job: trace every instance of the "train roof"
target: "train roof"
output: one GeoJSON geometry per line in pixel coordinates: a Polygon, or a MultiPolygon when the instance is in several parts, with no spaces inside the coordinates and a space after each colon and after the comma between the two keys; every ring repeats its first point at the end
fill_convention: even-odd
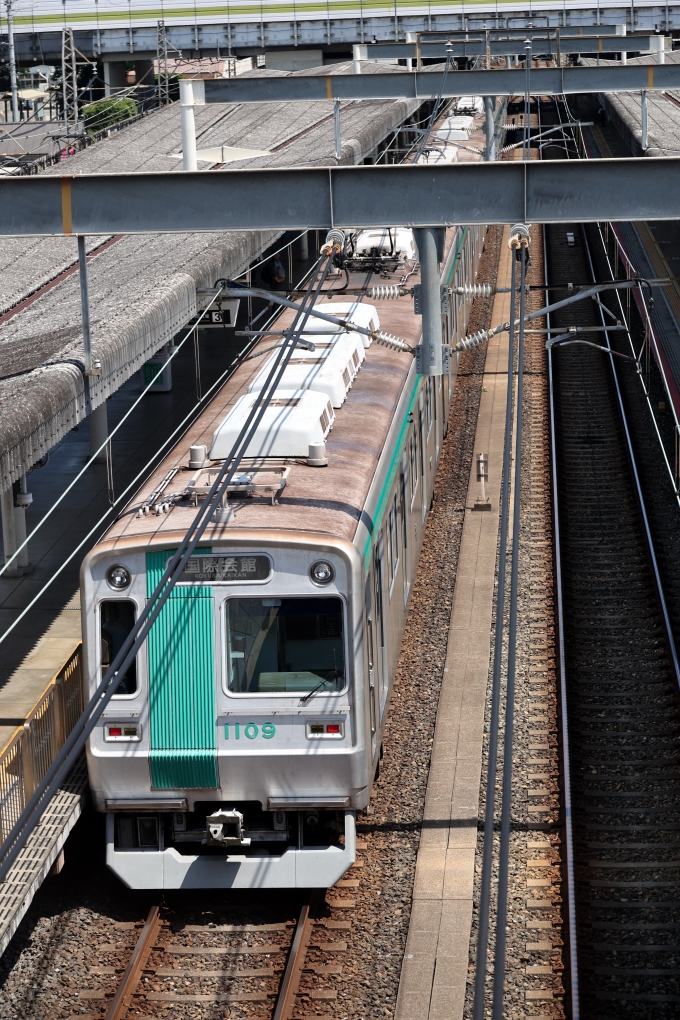
{"type": "MultiPolygon", "coordinates": [[[[246,498],[229,499],[235,513],[227,524],[211,522],[202,542],[225,541],[241,529],[324,533],[350,542],[354,539],[376,470],[409,375],[414,378],[414,357],[372,343],[342,406],[335,409],[335,420],[327,439],[328,467],[312,467],[301,456],[271,462],[273,476],[285,475],[285,486],[276,502],[268,492],[254,492],[246,498]]],[[[262,358],[255,358],[241,364],[182,438],[162,462],[101,540],[119,545],[171,544],[190,526],[197,509],[187,501],[175,504],[169,512],[140,517],[138,513],[173,468],[179,469],[164,494],[164,499],[186,488],[197,471],[189,468],[189,447],[203,445],[210,449],[213,435],[262,368],[262,358]]],[[[381,329],[400,337],[413,345],[419,343],[422,319],[413,312],[413,298],[408,296],[393,301],[369,301],[378,311],[381,329]]],[[[366,274],[350,274],[350,286],[365,285],[366,274]]],[[[284,329],[292,320],[293,312],[286,310],[276,324],[284,329]]],[[[374,278],[372,282],[396,283],[405,274],[402,270],[389,279],[374,278]]],[[[409,287],[420,280],[417,272],[408,278],[409,287]]],[[[447,231],[447,245],[451,244],[456,230],[447,231]]],[[[263,338],[258,347],[271,346],[271,338],[263,338]]],[[[340,295],[331,303],[340,306],[340,295]]]]}

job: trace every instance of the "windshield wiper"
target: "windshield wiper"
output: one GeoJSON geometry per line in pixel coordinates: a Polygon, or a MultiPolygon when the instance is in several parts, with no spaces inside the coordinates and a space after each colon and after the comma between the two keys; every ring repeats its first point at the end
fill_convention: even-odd
{"type": "Polygon", "coordinates": [[[321,680],[319,684],[314,688],[300,700],[300,704],[304,704],[309,700],[327,683],[338,678],[340,675],[335,669],[330,676],[321,680]]]}

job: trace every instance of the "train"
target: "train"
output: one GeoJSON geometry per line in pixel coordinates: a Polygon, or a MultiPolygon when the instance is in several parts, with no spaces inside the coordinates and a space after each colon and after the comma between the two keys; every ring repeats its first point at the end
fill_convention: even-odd
{"type": "MultiPolygon", "coordinates": [[[[321,319],[309,319],[304,334],[315,350],[297,349],[219,507],[135,659],[87,741],[87,761],[93,808],[106,814],[106,863],[126,886],[137,889],[222,888],[328,888],[341,878],[356,859],[356,815],[366,810],[379,766],[391,692],[455,385],[457,355],[444,376],[419,376],[413,355],[381,346],[356,331],[337,331],[321,319]]],[[[187,531],[256,395],[268,363],[265,354],[242,362],[83,561],[81,577],[85,701],[91,697],[187,531]]],[[[357,237],[353,251],[374,256],[381,244],[389,246],[384,267],[329,278],[315,307],[347,322],[392,332],[415,347],[422,328],[409,290],[418,280],[416,254],[409,242],[395,259],[395,234],[386,230],[378,241],[357,237]],[[364,287],[367,279],[402,295],[390,300],[343,292],[364,287]]],[[[470,299],[463,289],[475,280],[486,233],[482,227],[447,228],[441,272],[444,339],[448,344],[465,335],[470,299]]],[[[287,310],[279,320],[283,330],[294,314],[287,310]]],[[[272,344],[265,336],[252,353],[272,344]]]]}

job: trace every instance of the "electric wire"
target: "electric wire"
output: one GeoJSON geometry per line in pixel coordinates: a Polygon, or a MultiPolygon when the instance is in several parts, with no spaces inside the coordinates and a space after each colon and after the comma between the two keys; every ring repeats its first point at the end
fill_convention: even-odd
{"type": "MultiPolygon", "coordinates": [[[[247,344],[231,364],[201,397],[181,423],[161,445],[144,467],[128,485],[71,553],[24,608],[13,623],[0,637],[0,645],[44,594],[78,553],[99,530],[114,509],[144,476],[162,452],[184,428],[189,426],[197,410],[236,367],[244,361],[248,360],[248,355],[259,340],[256,336],[251,342],[247,344]]],[[[267,324],[274,323],[281,309],[276,309],[267,324]]],[[[301,286],[314,270],[313,266],[304,275],[300,282],[301,286]]],[[[28,537],[27,542],[36,534],[37,526],[28,537]]],[[[203,312],[207,312],[211,308],[209,304],[203,312]]],[[[186,341],[191,334],[187,334],[182,343],[186,341]]],[[[67,489],[60,499],[66,495],[67,489]]],[[[73,484],[79,479],[75,478],[73,484]]],[[[215,295],[215,300],[220,295],[215,295]]]]}
{"type": "MultiPolygon", "coordinates": [[[[514,352],[515,330],[509,329],[505,428],[500,513],[500,537],[491,708],[487,773],[483,855],[477,943],[473,1020],[483,1020],[485,1009],[485,993],[491,902],[491,888],[493,864],[493,846],[501,690],[501,671],[506,582],[512,426],[514,352]]],[[[516,262],[513,251],[511,269],[511,322],[515,321],[516,287],[516,262]]]]}
{"type": "Polygon", "coordinates": [[[290,329],[288,346],[282,348],[231,450],[178,549],[171,557],[161,578],[122,646],[47,772],[9,834],[0,847],[0,882],[4,879],[59,786],[75,763],[87,739],[137,654],[180,577],[189,558],[194,551],[227,490],[272,398],[295,349],[298,335],[303,331],[311,307],[330,270],[330,259],[325,257],[325,265],[319,275],[318,270],[324,258],[317,261],[317,282],[312,278],[290,329]]]}
{"type": "Polygon", "coordinates": [[[521,519],[521,477],[522,459],[525,284],[527,248],[523,244],[520,249],[520,296],[517,380],[513,516],[507,665],[501,824],[498,870],[499,874],[497,898],[492,1020],[503,1020],[504,1006],[505,962],[507,935],[507,923],[512,785],[515,682],[516,665],[520,529],[521,519]]]}
{"type": "MultiPolygon", "coordinates": [[[[155,378],[150,381],[110,433],[107,438],[90,458],[67,487],[33,529],[29,535],[0,569],[0,578],[9,565],[35,535],[83,475],[95,462],[98,455],[104,451],[116,433],[135,409],[157,380],[155,378]]],[[[182,347],[193,334],[195,328],[205,316],[213,304],[219,297],[224,287],[222,286],[217,294],[215,294],[198,317],[198,321],[194,324],[167,359],[166,364],[170,363],[182,347]]],[[[1,643],[12,628],[9,628],[0,638],[1,643]]]]}
{"type": "MultiPolygon", "coordinates": [[[[4,641],[19,622],[23,619],[93,536],[97,534],[117,505],[122,502],[131,490],[140,482],[163,451],[180,433],[191,425],[196,412],[212,393],[243,360],[248,360],[245,356],[257,342],[256,338],[243,351],[201,397],[180,424],[161,445],[146,464],[109,507],[101,517],[23,609],[13,623],[0,637],[0,644],[4,641]]],[[[33,531],[29,537],[33,536],[33,531]]]]}

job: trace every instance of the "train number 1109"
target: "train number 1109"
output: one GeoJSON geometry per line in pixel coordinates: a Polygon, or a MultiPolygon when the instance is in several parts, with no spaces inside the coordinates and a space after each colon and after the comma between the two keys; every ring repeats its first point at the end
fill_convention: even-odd
{"type": "Polygon", "coordinates": [[[274,724],[270,722],[266,722],[259,726],[252,722],[243,725],[239,723],[231,724],[225,724],[224,729],[225,735],[225,739],[231,739],[232,734],[229,732],[232,730],[234,739],[241,739],[241,735],[250,740],[256,739],[259,736],[265,739],[271,739],[275,734],[276,730],[274,724]]]}

